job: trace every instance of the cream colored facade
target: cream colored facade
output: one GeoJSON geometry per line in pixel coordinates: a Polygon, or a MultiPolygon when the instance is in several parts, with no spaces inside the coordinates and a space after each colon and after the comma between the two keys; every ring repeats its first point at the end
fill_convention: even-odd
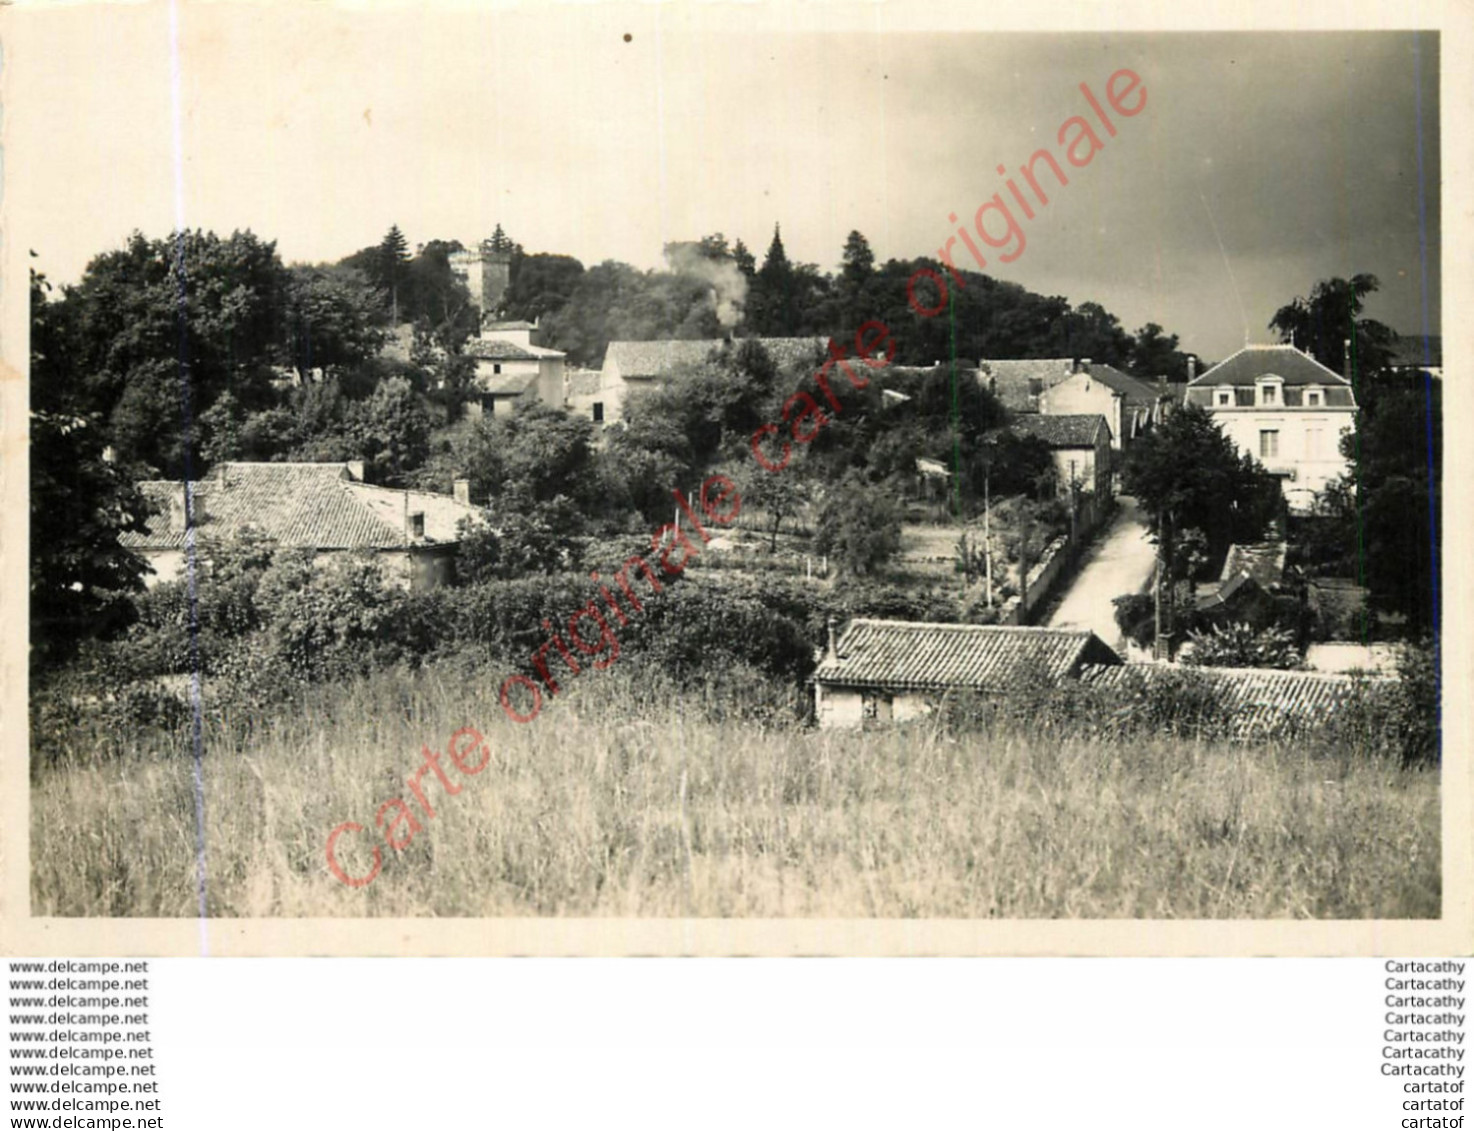
{"type": "Polygon", "coordinates": [[[1097,414],[1105,418],[1110,430],[1110,446],[1118,451],[1149,430],[1158,419],[1160,399],[1166,395],[1147,384],[1105,366],[1098,366],[1095,371],[1085,368],[1040,394],[1039,412],[1050,415],[1097,414]]]}
{"type": "Polygon", "coordinates": [[[815,687],[817,721],[821,728],[846,728],[861,727],[868,723],[903,722],[923,717],[936,709],[937,696],[917,692],[895,692],[827,686],[819,682],[815,687]]]}
{"type": "Polygon", "coordinates": [[[1291,513],[1306,514],[1313,509],[1317,494],[1350,469],[1340,449],[1342,437],[1354,430],[1357,407],[1351,382],[1292,346],[1248,346],[1188,384],[1185,402],[1203,407],[1240,450],[1249,454],[1279,479],[1291,513]]]}
{"type": "Polygon", "coordinates": [[[1316,494],[1349,470],[1349,464],[1339,451],[1340,438],[1353,430],[1355,409],[1317,411],[1313,409],[1289,410],[1282,407],[1258,406],[1251,408],[1223,407],[1213,410],[1214,419],[1240,449],[1252,455],[1272,473],[1280,477],[1285,495],[1293,510],[1309,511],[1316,494]]]}
{"type": "Polygon", "coordinates": [[[475,361],[474,385],[480,396],[467,404],[471,417],[502,414],[519,401],[534,399],[552,408],[564,408],[566,356],[563,352],[534,345],[531,339],[536,326],[523,322],[487,324],[478,337],[467,342],[466,351],[475,361]]]}

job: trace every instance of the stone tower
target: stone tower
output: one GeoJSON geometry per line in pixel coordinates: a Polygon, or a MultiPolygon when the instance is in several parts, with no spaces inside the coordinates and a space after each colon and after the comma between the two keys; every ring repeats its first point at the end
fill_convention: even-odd
{"type": "Polygon", "coordinates": [[[493,248],[491,240],[483,241],[481,248],[481,299],[478,304],[486,320],[493,319],[510,284],[510,269],[512,254],[510,250],[500,250],[493,248]]]}
{"type": "Polygon", "coordinates": [[[484,321],[493,319],[510,284],[510,266],[516,245],[504,232],[498,223],[493,235],[481,243],[482,267],[482,299],[481,308],[484,321]]]}
{"type": "Polygon", "coordinates": [[[498,224],[492,237],[483,240],[474,248],[452,253],[449,257],[450,266],[457,278],[466,285],[472,300],[482,312],[483,321],[492,321],[510,285],[510,267],[516,246],[498,224]]]}

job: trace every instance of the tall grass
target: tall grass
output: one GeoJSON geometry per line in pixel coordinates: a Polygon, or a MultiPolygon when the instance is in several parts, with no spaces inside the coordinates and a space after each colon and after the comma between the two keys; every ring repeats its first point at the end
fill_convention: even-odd
{"type": "MultiPolygon", "coordinates": [[[[270,716],[226,710],[206,718],[204,777],[208,910],[215,916],[674,916],[1356,918],[1436,917],[1440,912],[1438,770],[1399,769],[1392,760],[1163,738],[1131,743],[1032,736],[1019,728],[954,738],[935,722],[869,733],[804,731],[795,725],[720,717],[732,698],[717,687],[639,686],[618,670],[577,682],[527,727],[505,720],[490,675],[441,665],[413,674],[389,672],[347,685],[315,687],[270,716]],[[396,796],[415,806],[404,780],[423,762],[422,744],[443,750],[453,731],[470,724],[486,734],[492,753],[486,770],[467,778],[442,758],[457,797],[426,775],[425,791],[437,814],[401,853],[370,837],[379,805],[396,796]],[[369,886],[351,890],[327,871],[326,834],[347,819],[369,829],[342,842],[344,867],[362,874],[372,844],[382,847],[383,871],[369,886]]],[[[102,756],[85,731],[37,745],[32,787],[32,914],[65,916],[187,916],[197,913],[191,758],[180,733],[137,737],[120,756],[102,756]]]]}

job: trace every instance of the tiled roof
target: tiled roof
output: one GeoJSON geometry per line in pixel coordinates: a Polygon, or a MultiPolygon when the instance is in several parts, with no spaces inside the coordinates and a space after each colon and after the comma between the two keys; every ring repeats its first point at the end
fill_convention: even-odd
{"type": "Polygon", "coordinates": [[[714,352],[739,347],[743,341],[752,340],[762,345],[776,364],[781,367],[796,363],[805,364],[818,360],[827,349],[828,339],[821,337],[797,338],[713,339],[637,341],[613,341],[609,343],[604,362],[606,369],[613,362],[623,379],[659,378],[669,375],[677,369],[697,366],[709,360],[714,352]]]}
{"type": "Polygon", "coordinates": [[[1228,607],[1242,594],[1246,598],[1255,594],[1264,595],[1264,587],[1253,577],[1246,573],[1239,573],[1224,580],[1195,588],[1195,607],[1199,612],[1217,614],[1220,610],[1228,607]]]}
{"type": "Polygon", "coordinates": [[[1199,667],[1171,664],[1135,664],[1118,666],[1088,665],[1081,670],[1081,680],[1126,696],[1144,692],[1156,681],[1185,680],[1196,682],[1217,693],[1220,709],[1229,721],[1230,734],[1237,739],[1299,732],[1322,723],[1363,689],[1381,690],[1392,685],[1388,680],[1362,680],[1350,676],[1315,672],[1199,667]]]}
{"type": "Polygon", "coordinates": [[[1024,415],[1015,420],[1012,429],[1018,435],[1038,438],[1053,449],[1096,448],[1100,431],[1109,427],[1104,417],[1098,414],[1065,414],[1061,415],[1024,415]]]}
{"type": "Polygon", "coordinates": [[[1253,386],[1260,377],[1279,376],[1286,386],[1299,385],[1345,386],[1349,384],[1343,376],[1324,366],[1300,350],[1290,345],[1251,345],[1243,348],[1227,359],[1196,377],[1189,385],[1189,390],[1220,385],[1253,386]]]}
{"type": "Polygon", "coordinates": [[[994,360],[985,359],[979,362],[977,378],[980,384],[994,392],[1006,408],[1014,412],[1036,412],[1039,393],[1069,378],[1075,372],[1075,360],[1071,358],[994,360]]]}
{"type": "Polygon", "coordinates": [[[1024,627],[964,625],[857,619],[850,623],[836,645],[837,656],[827,656],[815,672],[815,681],[840,686],[919,690],[973,689],[1000,690],[1007,686],[1012,675],[1023,665],[1040,664],[1055,679],[1073,676],[1084,663],[1111,664],[1121,662],[1114,652],[1090,632],[1024,627]]]}
{"type": "Polygon", "coordinates": [[[1420,368],[1426,366],[1436,368],[1442,368],[1442,337],[1438,335],[1413,335],[1400,337],[1393,347],[1390,364],[1397,367],[1407,367],[1420,368]]]}
{"type": "Polygon", "coordinates": [[[1266,588],[1280,583],[1284,575],[1287,551],[1287,543],[1281,541],[1249,544],[1233,544],[1229,548],[1219,580],[1228,581],[1239,575],[1247,575],[1266,588]]]}
{"type": "Polygon", "coordinates": [[[534,361],[546,358],[551,359],[562,358],[566,356],[563,352],[530,345],[525,345],[499,338],[476,337],[467,340],[463,349],[467,355],[479,360],[498,361],[534,361]]]}
{"type": "MultiPolygon", "coordinates": [[[[191,485],[198,537],[228,538],[250,530],[274,541],[281,547],[323,549],[387,548],[457,542],[457,523],[463,518],[474,518],[479,512],[444,495],[371,486],[353,481],[344,463],[224,463],[191,485]],[[408,517],[416,512],[424,515],[424,537],[411,538],[408,517]]],[[[138,549],[181,549],[186,543],[182,481],[147,481],[138,486],[158,508],[146,533],[122,535],[125,544],[138,549]]]]}
{"type": "Polygon", "coordinates": [[[1092,379],[1123,395],[1125,402],[1129,405],[1154,406],[1162,396],[1168,395],[1168,390],[1132,376],[1104,363],[1092,363],[1087,375],[1092,379]]]}
{"type": "Polygon", "coordinates": [[[478,373],[475,382],[476,389],[484,393],[494,395],[517,396],[522,394],[537,381],[537,374],[525,372],[494,374],[478,373]]]}

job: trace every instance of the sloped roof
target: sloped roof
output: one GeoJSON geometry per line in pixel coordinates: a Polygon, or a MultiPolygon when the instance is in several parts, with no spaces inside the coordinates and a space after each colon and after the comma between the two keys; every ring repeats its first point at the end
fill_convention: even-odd
{"type": "Polygon", "coordinates": [[[1135,664],[1118,666],[1086,665],[1081,672],[1082,681],[1127,695],[1149,690],[1154,682],[1186,679],[1198,683],[1215,692],[1233,738],[1262,737],[1301,731],[1320,724],[1363,689],[1381,690],[1394,682],[1318,672],[1201,667],[1173,664],[1135,664]]]}
{"type": "Polygon", "coordinates": [[[530,331],[536,329],[535,324],[522,320],[509,320],[505,321],[495,321],[484,323],[483,332],[509,331],[530,331]]]}
{"type": "Polygon", "coordinates": [[[1242,594],[1246,598],[1254,594],[1264,594],[1265,588],[1253,577],[1246,573],[1239,573],[1227,579],[1198,589],[1195,599],[1195,608],[1201,613],[1215,613],[1229,605],[1242,594]]]}
{"type": "Polygon", "coordinates": [[[532,361],[562,358],[566,356],[563,352],[536,346],[526,345],[499,338],[476,337],[467,340],[463,349],[467,355],[479,360],[500,361],[532,361]]]}
{"type": "Polygon", "coordinates": [[[1100,431],[1109,427],[1104,417],[1099,414],[1063,414],[1059,415],[1026,415],[1019,418],[1012,424],[1012,429],[1017,435],[1038,438],[1053,449],[1096,448],[1100,431]]]}
{"type": "Polygon", "coordinates": [[[1163,396],[1168,395],[1168,390],[1125,373],[1108,364],[1100,363],[1092,363],[1086,375],[1090,378],[1123,395],[1125,402],[1130,405],[1154,406],[1163,396]]]}
{"type": "Polygon", "coordinates": [[[495,395],[517,396],[522,394],[537,381],[537,374],[525,372],[519,373],[478,373],[475,382],[476,389],[484,393],[495,395]]]}
{"type": "Polygon", "coordinates": [[[1228,581],[1239,575],[1249,576],[1266,588],[1280,583],[1283,579],[1287,553],[1287,543],[1280,541],[1248,544],[1234,544],[1229,547],[1220,577],[1221,581],[1228,581]]]}
{"type": "Polygon", "coordinates": [[[713,339],[634,341],[613,341],[609,343],[604,362],[606,369],[612,362],[617,366],[621,377],[627,379],[657,378],[667,376],[679,368],[697,366],[707,361],[714,351],[738,348],[745,341],[755,341],[763,346],[775,363],[781,367],[796,363],[806,364],[827,350],[828,339],[824,337],[793,338],[713,339]]]}
{"type": "Polygon", "coordinates": [[[1195,378],[1189,385],[1189,389],[1222,385],[1251,386],[1261,377],[1274,376],[1281,378],[1286,386],[1297,385],[1348,386],[1349,382],[1341,375],[1321,364],[1300,350],[1290,345],[1249,345],[1195,378]]]}
{"type": "MultiPolygon", "coordinates": [[[[457,542],[457,524],[463,518],[475,518],[480,512],[445,495],[372,486],[353,481],[345,463],[242,463],[219,464],[207,477],[191,484],[198,537],[228,538],[250,530],[286,548],[339,549],[384,549],[457,542]],[[410,537],[408,515],[424,514],[424,537],[410,537]]],[[[121,535],[123,543],[137,549],[181,549],[185,545],[184,484],[179,481],[145,481],[138,486],[160,511],[150,518],[148,532],[121,535]]]]}
{"type": "Polygon", "coordinates": [[[826,656],[814,673],[816,682],[842,686],[913,690],[941,690],[954,689],[1002,690],[1021,665],[1040,664],[1055,679],[1073,676],[1083,663],[1116,664],[1120,658],[1091,632],[1027,627],[963,625],[864,619],[852,620],[837,643],[835,656],[826,656]]]}
{"type": "Polygon", "coordinates": [[[1037,410],[1037,399],[1039,393],[1069,378],[1075,371],[1075,360],[1071,358],[1054,358],[1050,359],[985,359],[979,362],[977,379],[980,384],[994,392],[1006,409],[1016,412],[1031,412],[1037,410]]]}

